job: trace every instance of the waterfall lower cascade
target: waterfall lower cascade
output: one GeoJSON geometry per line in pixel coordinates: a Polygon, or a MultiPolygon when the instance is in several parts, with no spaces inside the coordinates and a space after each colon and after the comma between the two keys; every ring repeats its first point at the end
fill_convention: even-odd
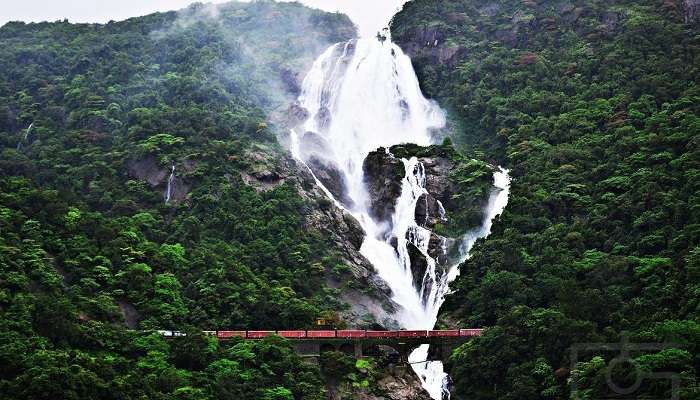
{"type": "Polygon", "coordinates": [[[175,165],[173,164],[171,168],[171,172],[168,178],[166,190],[164,194],[165,203],[169,202],[171,198],[172,192],[175,182],[174,183],[175,177],[175,165]]]}
{"type": "MultiPolygon", "coordinates": [[[[430,145],[435,131],[445,126],[445,114],[439,106],[422,95],[411,61],[399,47],[387,40],[361,38],[333,45],[318,58],[304,80],[298,106],[304,109],[305,122],[290,131],[291,151],[297,160],[307,166],[312,173],[320,167],[330,171],[337,182],[322,181],[314,175],[316,182],[334,203],[354,215],[367,233],[360,251],[374,266],[378,274],[391,288],[394,301],[402,307],[394,317],[404,329],[433,329],[449,284],[458,274],[458,265],[468,257],[468,253],[475,241],[489,234],[493,218],[502,212],[508,200],[509,178],[507,171],[502,169],[494,173],[494,189],[489,199],[482,225],[464,235],[459,246],[461,256],[439,271],[436,267],[436,260],[427,253],[431,231],[419,225],[415,220],[416,203],[426,191],[425,166],[416,158],[402,159],[405,171],[401,192],[389,221],[377,221],[371,217],[370,198],[364,179],[363,162],[369,153],[381,147],[388,148],[396,144],[412,143],[424,146],[430,145]],[[415,288],[408,248],[409,242],[425,256],[427,266],[420,289],[415,288]],[[340,191],[330,185],[343,187],[340,191]]],[[[443,399],[443,382],[447,381],[440,362],[426,362],[428,350],[427,344],[413,352],[410,360],[424,387],[436,399],[443,399]]],[[[444,219],[444,210],[440,204],[441,215],[444,219]]]]}

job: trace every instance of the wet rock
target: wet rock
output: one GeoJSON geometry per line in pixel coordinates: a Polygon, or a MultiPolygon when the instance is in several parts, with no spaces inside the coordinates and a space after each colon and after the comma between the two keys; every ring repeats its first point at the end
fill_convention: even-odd
{"type": "MultiPolygon", "coordinates": [[[[420,381],[411,368],[404,365],[398,365],[394,363],[379,365],[374,373],[377,378],[377,383],[370,388],[364,388],[358,385],[343,384],[339,385],[338,382],[332,382],[327,386],[328,400],[429,400],[431,399],[427,392],[423,389],[420,381]]],[[[398,359],[398,354],[390,348],[380,348],[380,353],[385,354],[384,359],[398,359]]]]}
{"type": "MultiPolygon", "coordinates": [[[[129,175],[139,180],[147,182],[152,188],[156,188],[164,193],[167,187],[168,180],[170,175],[170,169],[159,166],[154,156],[148,156],[142,159],[135,159],[127,162],[127,170],[129,175]]],[[[171,186],[171,191],[170,202],[181,202],[185,200],[191,189],[191,185],[186,180],[179,176],[176,170],[176,174],[171,186]]]]}
{"type": "Polygon", "coordinates": [[[343,220],[347,227],[346,235],[351,244],[359,251],[364,240],[365,234],[364,230],[358,221],[350,214],[346,212],[343,212],[343,220]]]}
{"type": "Polygon", "coordinates": [[[428,263],[426,258],[420,251],[416,246],[409,242],[407,245],[408,254],[411,261],[411,268],[413,279],[413,284],[417,291],[420,291],[426,271],[428,267],[428,263]]]}
{"type": "MultiPolygon", "coordinates": [[[[244,183],[252,187],[259,192],[264,192],[272,189],[286,182],[289,177],[289,169],[292,165],[286,160],[275,159],[262,151],[262,149],[245,154],[246,161],[250,166],[239,171],[239,174],[244,183]]],[[[230,161],[234,162],[239,160],[231,157],[230,161]]]]}
{"type": "Polygon", "coordinates": [[[430,400],[430,396],[428,394],[423,388],[419,380],[415,375],[412,370],[409,369],[402,372],[387,376],[378,382],[378,389],[384,394],[385,398],[392,400],[430,400]]]}
{"type": "Polygon", "coordinates": [[[332,151],[326,139],[322,136],[314,132],[307,131],[301,136],[299,144],[301,155],[305,159],[313,155],[315,155],[320,158],[324,158],[332,151]]]}
{"type": "Polygon", "coordinates": [[[429,240],[428,249],[428,254],[440,264],[445,264],[447,253],[447,239],[439,235],[432,233],[429,240]]]}
{"type": "Polygon", "coordinates": [[[330,156],[332,151],[325,138],[318,134],[313,132],[306,132],[300,139],[301,156],[316,178],[330,191],[334,198],[339,201],[347,207],[352,207],[352,201],[347,193],[347,185],[344,176],[330,156]]]}
{"type": "Polygon", "coordinates": [[[351,207],[353,203],[347,192],[347,187],[344,176],[338,168],[330,161],[323,159],[321,159],[314,155],[307,159],[306,162],[308,166],[314,173],[317,179],[330,191],[334,198],[341,202],[345,207],[351,207]]]}
{"type": "Polygon", "coordinates": [[[279,73],[281,79],[287,91],[294,96],[298,96],[301,92],[301,85],[298,72],[296,72],[288,68],[282,68],[279,73]]]}
{"type": "Polygon", "coordinates": [[[459,45],[447,45],[449,46],[440,47],[437,53],[437,58],[440,63],[446,64],[450,65],[453,59],[461,59],[467,56],[467,48],[463,46],[459,45]]]}
{"type": "MultiPolygon", "coordinates": [[[[305,214],[305,227],[327,239],[341,261],[349,270],[348,275],[340,278],[330,271],[332,265],[327,265],[326,282],[329,287],[340,290],[339,301],[347,304],[348,308],[341,311],[339,316],[351,328],[362,328],[381,327],[385,329],[398,329],[399,325],[393,316],[401,307],[392,300],[392,292],[388,285],[378,276],[373,266],[359,251],[364,240],[365,233],[358,221],[349,213],[329,204],[329,207],[310,207],[305,214]]],[[[295,162],[291,169],[290,179],[297,179],[301,190],[300,194],[310,203],[330,203],[327,197],[315,183],[312,176],[306,168],[299,167],[295,162]]]]}
{"type": "Polygon", "coordinates": [[[365,183],[367,186],[370,198],[370,205],[371,216],[379,221],[389,222],[392,215],[395,209],[396,201],[401,193],[402,185],[402,181],[405,176],[405,168],[403,162],[389,154],[384,147],[368,154],[363,164],[363,169],[365,176],[365,183]]]}
{"type": "Polygon", "coordinates": [[[287,126],[296,126],[304,122],[308,119],[309,115],[308,110],[300,105],[298,102],[293,102],[290,106],[287,111],[287,126]]]}
{"type": "Polygon", "coordinates": [[[415,221],[421,226],[428,229],[432,229],[438,223],[442,222],[440,205],[437,200],[429,193],[420,196],[416,204],[415,217],[415,221]]]}
{"type": "Polygon", "coordinates": [[[141,316],[133,305],[124,299],[117,299],[117,303],[123,316],[125,322],[128,328],[133,329],[137,329],[141,316]]]}
{"type": "Polygon", "coordinates": [[[434,158],[428,158],[424,157],[419,159],[423,164],[425,168],[426,178],[426,189],[436,200],[440,200],[444,207],[451,203],[452,196],[456,190],[455,186],[449,179],[450,172],[455,165],[449,159],[444,157],[434,158]]]}
{"type": "Polygon", "coordinates": [[[172,203],[176,203],[181,202],[186,200],[191,188],[189,184],[184,180],[176,175],[171,184],[171,190],[169,202],[172,203]]]}
{"type": "Polygon", "coordinates": [[[285,182],[285,178],[280,176],[278,173],[266,170],[257,172],[253,174],[249,174],[242,170],[239,174],[244,183],[254,188],[258,192],[263,192],[271,190],[285,182]]]}
{"type": "Polygon", "coordinates": [[[280,176],[276,171],[272,170],[264,169],[253,173],[255,174],[252,175],[258,180],[262,182],[269,183],[278,182],[281,178],[280,176]]]}
{"type": "Polygon", "coordinates": [[[331,122],[331,115],[330,110],[326,107],[321,107],[317,113],[315,119],[316,117],[317,126],[321,129],[325,129],[329,127],[331,122]]]}

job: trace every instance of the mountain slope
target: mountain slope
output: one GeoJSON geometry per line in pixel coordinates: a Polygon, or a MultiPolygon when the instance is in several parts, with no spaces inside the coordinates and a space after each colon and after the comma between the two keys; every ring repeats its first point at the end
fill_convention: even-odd
{"type": "Polygon", "coordinates": [[[267,114],[297,96],[299,76],[327,44],[354,36],[354,28],[346,16],[311,10],[297,4],[256,3],[215,6],[196,5],[179,12],[161,13],[103,25],[56,23],[10,23],[0,28],[0,204],[0,390],[5,398],[269,398],[325,398],[318,368],[301,363],[285,342],[275,339],[257,343],[232,343],[222,346],[196,332],[202,329],[304,328],[313,324],[317,316],[342,310],[335,290],[326,286],[326,268],[341,262],[334,245],[308,226],[307,213],[319,207],[303,189],[267,120],[267,114]],[[170,343],[148,329],[186,329],[189,337],[170,343]]]}
{"type": "MultiPolygon", "coordinates": [[[[472,151],[482,152],[511,169],[513,180],[509,205],[488,240],[475,247],[443,309],[443,321],[492,327],[485,336],[453,353],[451,368],[457,392],[475,398],[608,398],[616,393],[606,382],[606,365],[616,354],[598,349],[572,360],[570,348],[577,342],[616,343],[624,330],[630,332],[632,342],[676,342],[684,348],[632,355],[642,371],[675,373],[682,382],[681,399],[698,395],[700,315],[698,208],[699,135],[700,21],[696,1],[489,1],[414,1],[408,3],[392,22],[392,36],[412,57],[425,92],[437,98],[451,113],[455,141],[472,151]]],[[[670,397],[671,380],[645,382],[633,395],[670,397]]],[[[613,381],[623,388],[633,385],[635,369],[628,364],[613,371],[613,381]]]]}

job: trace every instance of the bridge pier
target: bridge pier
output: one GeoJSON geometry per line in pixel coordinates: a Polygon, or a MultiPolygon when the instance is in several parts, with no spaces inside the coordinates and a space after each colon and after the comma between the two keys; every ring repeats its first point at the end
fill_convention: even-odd
{"type": "Polygon", "coordinates": [[[357,358],[362,358],[366,356],[378,356],[382,354],[391,354],[392,359],[400,364],[408,364],[411,352],[421,345],[429,344],[428,360],[447,360],[451,355],[453,349],[469,339],[463,338],[409,338],[366,338],[360,339],[352,338],[304,339],[290,340],[291,344],[299,355],[305,358],[314,358],[319,359],[326,352],[338,351],[357,358]],[[382,346],[387,348],[382,350],[382,346]]]}
{"type": "Polygon", "coordinates": [[[358,341],[355,341],[354,344],[354,352],[355,358],[362,358],[363,356],[363,346],[362,342],[358,341]]]}
{"type": "Polygon", "coordinates": [[[294,348],[296,353],[303,357],[320,357],[321,353],[321,343],[317,342],[309,341],[293,341],[292,344],[294,348]]]}
{"type": "Polygon", "coordinates": [[[405,364],[409,363],[409,356],[413,349],[414,348],[406,343],[398,343],[395,347],[395,348],[399,354],[399,362],[405,364]]]}

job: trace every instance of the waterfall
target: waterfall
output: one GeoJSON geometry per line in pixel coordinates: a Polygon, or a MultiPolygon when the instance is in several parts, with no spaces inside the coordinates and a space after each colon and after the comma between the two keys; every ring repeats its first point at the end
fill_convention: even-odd
{"type": "MultiPolygon", "coordinates": [[[[460,245],[460,259],[448,268],[447,272],[442,278],[435,291],[435,318],[449,289],[449,285],[459,274],[458,265],[469,258],[470,252],[476,240],[489,236],[494,219],[501,214],[507,205],[510,187],[510,177],[506,169],[501,168],[493,174],[494,182],[494,187],[491,192],[484,213],[481,225],[465,234],[460,245]]],[[[429,345],[422,345],[410,355],[409,360],[414,370],[420,378],[424,387],[430,394],[433,399],[449,399],[449,385],[450,381],[443,369],[442,363],[438,361],[427,362],[429,345]]]]}
{"type": "Polygon", "coordinates": [[[167,183],[167,187],[165,193],[164,192],[165,203],[167,203],[170,201],[173,187],[174,187],[175,173],[175,165],[173,164],[171,168],[171,172],[168,179],[167,183]]]}
{"type": "MultiPolygon", "coordinates": [[[[306,121],[290,131],[290,145],[293,156],[310,171],[317,183],[336,206],[343,208],[355,216],[367,233],[360,251],[373,265],[377,273],[391,288],[394,301],[402,307],[394,317],[402,327],[408,329],[433,329],[450,282],[458,275],[458,268],[477,239],[489,235],[492,219],[503,211],[508,197],[509,180],[507,170],[494,172],[494,190],[489,199],[482,226],[464,235],[459,246],[461,258],[437,269],[438,262],[427,253],[432,232],[415,222],[416,203],[426,191],[425,167],[417,158],[401,159],[405,170],[401,191],[390,221],[378,222],[371,217],[369,195],[364,181],[363,162],[369,153],[379,148],[405,143],[413,143],[423,146],[430,145],[434,131],[445,126],[445,114],[437,104],[423,97],[410,59],[392,41],[360,38],[331,46],[315,62],[304,80],[298,103],[309,113],[306,121]],[[316,177],[313,166],[334,170],[341,177],[344,193],[340,197],[316,177]],[[426,261],[427,267],[419,288],[415,288],[408,245],[415,246],[426,261]]],[[[423,385],[435,399],[441,399],[443,382],[447,380],[440,362],[421,362],[427,359],[428,346],[422,346],[411,355],[410,359],[423,385]]],[[[439,204],[440,219],[445,219],[445,209],[439,204]]]]}
{"type": "Polygon", "coordinates": [[[22,147],[22,143],[27,141],[28,137],[33,126],[34,122],[32,122],[28,127],[25,132],[25,133],[22,138],[18,141],[16,148],[17,151],[20,151],[22,147]]]}

